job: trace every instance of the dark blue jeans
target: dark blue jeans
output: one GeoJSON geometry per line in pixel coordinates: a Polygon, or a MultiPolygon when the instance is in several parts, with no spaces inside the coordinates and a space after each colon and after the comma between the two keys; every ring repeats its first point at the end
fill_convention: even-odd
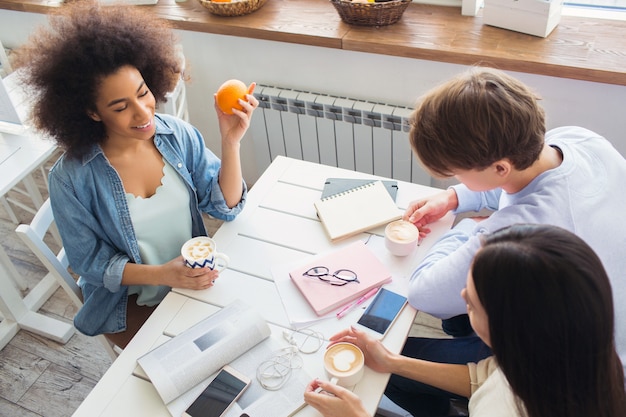
{"type": "MultiPolygon", "coordinates": [[[[477,362],[491,355],[491,349],[483,343],[481,339],[473,335],[467,337],[448,339],[408,338],[402,352],[404,356],[442,363],[459,364],[465,364],[471,362],[477,362]]],[[[450,399],[457,398],[463,398],[456,395],[422,383],[396,375],[392,375],[386,388],[385,395],[391,400],[410,413],[415,417],[432,417],[447,416],[450,408],[450,399]]]]}
{"type": "Polygon", "coordinates": [[[469,336],[473,334],[473,330],[467,314],[462,314],[451,318],[442,320],[442,330],[447,334],[454,337],[464,337],[469,336]]]}

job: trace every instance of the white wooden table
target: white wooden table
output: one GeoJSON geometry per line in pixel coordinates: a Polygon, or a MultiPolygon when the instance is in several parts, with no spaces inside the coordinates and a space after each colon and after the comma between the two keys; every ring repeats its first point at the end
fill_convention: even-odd
{"type": "MultiPolygon", "coordinates": [[[[363,178],[375,176],[278,156],[251,189],[246,207],[234,221],[223,224],[215,235],[219,251],[229,255],[231,262],[214,287],[203,291],[174,289],[164,300],[74,414],[78,416],[170,416],[153,386],[148,382],[133,375],[137,358],[168,338],[163,334],[175,335],[222,307],[237,299],[244,301],[257,309],[281,338],[282,329],[290,329],[290,322],[275,284],[272,271],[277,267],[343,246],[357,239],[368,240],[367,244],[392,272],[393,282],[386,286],[406,294],[410,273],[435,240],[452,225],[451,215],[433,225],[431,234],[422,241],[417,251],[407,258],[399,258],[389,254],[383,246],[382,227],[334,244],[328,239],[316,215],[313,202],[320,198],[325,179],[329,177],[363,178]]],[[[354,390],[362,399],[366,407],[373,415],[382,396],[389,376],[366,369],[363,381],[355,386],[354,390]]],[[[407,306],[383,341],[390,350],[399,352],[403,346],[416,314],[414,309],[407,306]]],[[[400,181],[396,202],[400,208],[406,208],[410,201],[440,191],[437,189],[400,181]]],[[[363,310],[355,310],[341,320],[331,319],[318,322],[311,327],[321,332],[326,339],[357,320],[363,310]]],[[[304,355],[305,369],[311,377],[325,377],[320,353],[313,355],[304,355]]],[[[305,407],[297,416],[320,416],[312,407],[305,407]]]]}
{"type": "MultiPolygon", "coordinates": [[[[62,343],[66,343],[75,331],[71,324],[42,315],[36,312],[59,286],[52,276],[45,278],[32,288],[26,297],[22,297],[20,290],[27,290],[27,283],[18,273],[2,246],[0,244],[0,316],[0,350],[7,344],[20,328],[31,331],[62,343]]],[[[23,134],[0,133],[0,198],[20,182],[25,186],[36,207],[44,203],[41,194],[30,174],[53,154],[56,149],[55,143],[42,137],[28,128],[23,134]]],[[[16,106],[27,106],[26,102],[21,95],[21,90],[14,84],[14,73],[4,79],[10,95],[16,106]]],[[[23,113],[22,109],[18,109],[18,113],[23,113]]]]}

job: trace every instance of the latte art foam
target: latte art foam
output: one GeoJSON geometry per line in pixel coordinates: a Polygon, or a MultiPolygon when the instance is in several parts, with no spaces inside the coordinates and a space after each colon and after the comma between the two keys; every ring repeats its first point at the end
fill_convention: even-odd
{"type": "Polygon", "coordinates": [[[412,253],[416,248],[419,238],[419,230],[415,225],[407,221],[402,220],[398,220],[388,224],[385,229],[385,246],[394,256],[406,256],[412,253]]]}
{"type": "Polygon", "coordinates": [[[396,241],[400,243],[412,242],[418,239],[419,235],[417,227],[410,223],[405,221],[397,221],[389,224],[387,228],[386,233],[389,239],[396,241]]]}
{"type": "Polygon", "coordinates": [[[194,242],[193,242],[185,247],[184,250],[187,259],[200,260],[208,258],[213,254],[214,248],[212,242],[199,240],[194,242]]]}
{"type": "Polygon", "coordinates": [[[335,369],[339,371],[344,372],[348,371],[354,367],[357,358],[353,352],[346,350],[339,352],[333,356],[332,360],[332,364],[335,369]]]}
{"type": "Polygon", "coordinates": [[[335,374],[349,374],[359,369],[362,365],[364,360],[361,352],[352,346],[344,344],[340,344],[332,347],[326,352],[325,359],[327,369],[331,370],[335,374]]]}

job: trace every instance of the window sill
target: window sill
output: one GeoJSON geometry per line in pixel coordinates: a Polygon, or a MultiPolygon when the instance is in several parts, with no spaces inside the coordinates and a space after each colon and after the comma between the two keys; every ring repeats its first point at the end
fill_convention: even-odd
{"type": "MultiPolygon", "coordinates": [[[[344,24],[328,0],[272,0],[256,12],[242,17],[226,18],[211,15],[195,0],[177,3],[173,0],[160,0],[155,6],[146,6],[159,17],[169,20],[177,29],[283,42],[468,65],[484,63],[506,70],[626,86],[624,35],[626,31],[626,21],[595,19],[564,15],[555,30],[545,39],[489,26],[482,24],[481,11],[477,17],[462,16],[458,8],[420,4],[411,4],[397,24],[376,28],[344,24]]],[[[60,4],[56,1],[28,0],[0,0],[0,9],[39,13],[46,13],[60,4]]]]}

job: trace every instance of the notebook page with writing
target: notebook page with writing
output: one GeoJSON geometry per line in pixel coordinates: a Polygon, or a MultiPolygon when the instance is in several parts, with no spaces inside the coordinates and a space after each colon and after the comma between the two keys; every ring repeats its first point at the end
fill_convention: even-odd
{"type": "Polygon", "coordinates": [[[333,242],[382,225],[401,218],[402,212],[396,205],[382,182],[378,180],[350,190],[321,199],[314,203],[317,213],[326,232],[333,242]]]}

